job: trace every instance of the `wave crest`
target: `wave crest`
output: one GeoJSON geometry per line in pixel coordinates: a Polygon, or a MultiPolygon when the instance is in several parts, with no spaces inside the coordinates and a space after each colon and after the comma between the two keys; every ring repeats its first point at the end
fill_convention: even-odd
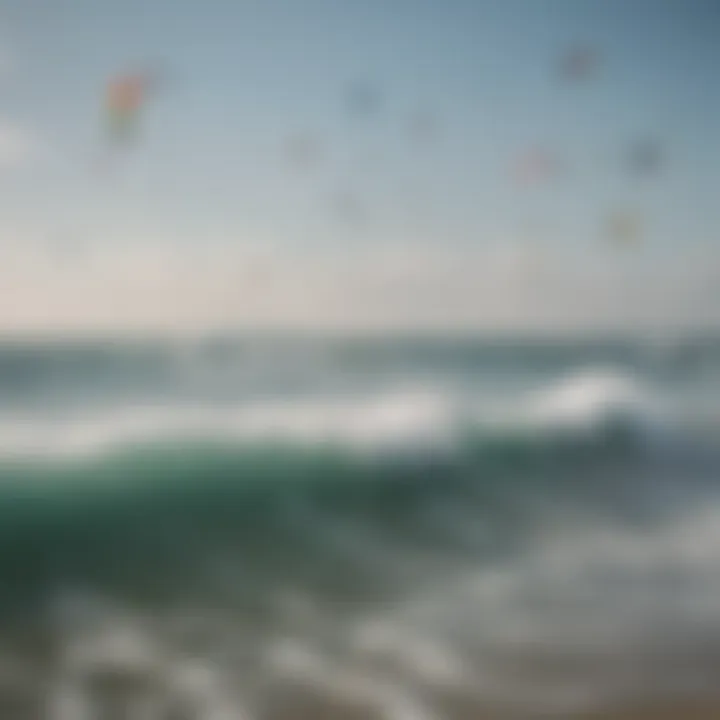
{"type": "Polygon", "coordinates": [[[0,456],[69,456],[73,457],[102,454],[123,447],[158,443],[198,441],[245,445],[270,442],[307,447],[342,447],[349,451],[375,452],[431,450],[435,452],[451,451],[468,432],[490,438],[501,436],[505,441],[533,435],[535,439],[560,436],[580,441],[603,439],[620,431],[638,440],[647,439],[667,425],[668,417],[659,399],[631,378],[608,370],[589,370],[499,405],[467,392],[423,386],[398,388],[370,395],[313,397],[301,399],[252,402],[230,406],[185,406],[167,405],[116,407],[109,410],[51,416],[6,416],[0,423],[0,456]]]}

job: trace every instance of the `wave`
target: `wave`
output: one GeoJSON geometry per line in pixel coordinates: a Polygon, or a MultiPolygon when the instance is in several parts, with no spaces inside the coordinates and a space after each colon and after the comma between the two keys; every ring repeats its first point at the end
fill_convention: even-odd
{"type": "Polygon", "coordinates": [[[602,368],[573,375],[545,389],[523,395],[517,401],[494,402],[471,391],[423,386],[394,388],[386,392],[340,396],[324,395],[286,400],[249,401],[229,406],[169,404],[116,406],[102,411],[30,414],[14,413],[0,419],[0,457],[94,456],[123,447],[152,444],[213,442],[246,446],[267,443],[316,448],[341,447],[349,451],[451,451],[466,434],[504,441],[514,438],[550,440],[561,435],[579,440],[602,439],[622,431],[646,441],[669,427],[669,416],[659,399],[630,377],[602,368]]]}
{"type": "Polygon", "coordinates": [[[666,413],[663,402],[639,381],[611,369],[599,368],[584,371],[563,380],[549,389],[539,393],[530,407],[530,414],[542,422],[586,427],[605,423],[610,419],[620,416],[631,418],[647,427],[658,425],[666,413]]]}
{"type": "Polygon", "coordinates": [[[361,590],[395,584],[408,574],[422,576],[424,564],[450,569],[458,558],[481,552],[501,552],[519,542],[559,506],[584,505],[594,513],[613,512],[637,484],[633,464],[647,455],[647,431],[656,419],[630,381],[589,373],[559,384],[556,390],[527,397],[506,413],[472,398],[421,388],[352,399],[315,398],[304,403],[274,402],[229,409],[203,408],[115,409],[110,415],[69,421],[41,419],[22,425],[15,419],[4,428],[0,473],[0,571],[6,580],[5,600],[43,593],[47,587],[81,578],[165,593],[189,573],[207,573],[218,557],[241,552],[253,585],[289,577],[315,563],[319,581],[361,590]],[[568,422],[567,397],[572,398],[572,422],[568,422]],[[373,577],[369,582],[359,565],[373,577]]]}

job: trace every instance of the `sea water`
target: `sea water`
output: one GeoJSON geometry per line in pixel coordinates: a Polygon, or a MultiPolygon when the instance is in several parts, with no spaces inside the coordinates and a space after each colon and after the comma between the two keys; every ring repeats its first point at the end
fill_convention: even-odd
{"type": "Polygon", "coordinates": [[[622,339],[545,340],[496,338],[308,338],[277,336],[223,338],[197,342],[7,342],[0,347],[0,716],[11,718],[397,718],[568,717],[636,700],[661,701],[713,692],[720,684],[720,342],[694,340],[667,346],[622,339]]]}

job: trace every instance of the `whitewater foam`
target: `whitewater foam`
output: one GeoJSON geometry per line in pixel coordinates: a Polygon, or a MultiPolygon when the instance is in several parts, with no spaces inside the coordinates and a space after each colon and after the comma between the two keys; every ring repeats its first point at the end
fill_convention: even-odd
{"type": "Polygon", "coordinates": [[[586,522],[581,529],[570,522],[556,527],[555,532],[546,529],[534,547],[508,564],[492,565],[466,573],[454,586],[416,598],[391,619],[411,632],[436,632],[463,647],[484,653],[505,652],[512,648],[530,648],[548,656],[611,656],[627,654],[629,649],[646,656],[663,652],[670,663],[679,637],[712,639],[720,622],[720,608],[715,601],[720,591],[720,506],[715,502],[708,507],[695,507],[646,529],[586,522]]]}
{"type": "Polygon", "coordinates": [[[631,378],[617,373],[591,370],[500,403],[468,390],[428,386],[400,387],[354,395],[320,395],[290,400],[250,400],[229,406],[173,404],[120,404],[109,409],[49,414],[14,413],[0,417],[0,456],[66,456],[93,455],[124,446],[160,442],[207,441],[233,443],[281,442],[293,445],[340,446],[359,451],[422,450],[451,450],[463,432],[473,428],[490,432],[549,434],[560,431],[584,434],[601,431],[605,425],[621,419],[646,438],[660,431],[669,416],[659,399],[631,378]]]}

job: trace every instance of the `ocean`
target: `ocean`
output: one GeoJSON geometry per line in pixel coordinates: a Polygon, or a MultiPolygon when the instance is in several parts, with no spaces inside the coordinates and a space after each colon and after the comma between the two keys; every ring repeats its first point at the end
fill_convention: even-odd
{"type": "Polygon", "coordinates": [[[4,342],[0,354],[0,718],[118,718],[278,720],[282,718],[382,718],[405,720],[492,718],[577,718],[696,700],[716,703],[720,666],[720,341],[705,338],[665,344],[637,339],[417,338],[311,338],[286,335],[181,341],[4,342]]]}

